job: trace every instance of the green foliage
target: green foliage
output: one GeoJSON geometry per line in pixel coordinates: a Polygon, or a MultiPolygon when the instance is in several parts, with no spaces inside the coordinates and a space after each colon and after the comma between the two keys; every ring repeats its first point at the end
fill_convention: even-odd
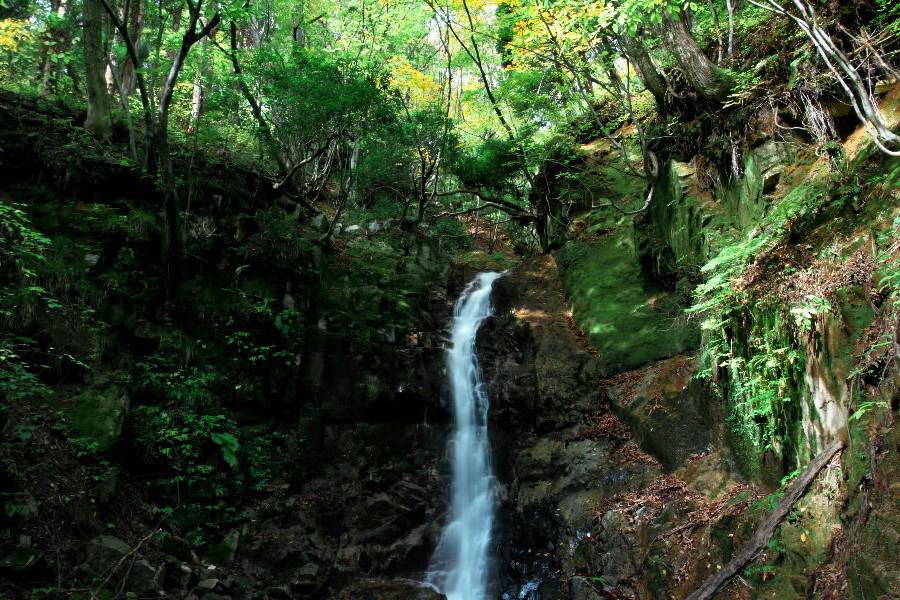
{"type": "Polygon", "coordinates": [[[878,10],[877,23],[886,27],[895,34],[900,33],[900,6],[893,0],[876,0],[878,10]]]}
{"type": "Polygon", "coordinates": [[[27,352],[34,347],[34,341],[27,338],[15,337],[5,334],[0,337],[0,410],[9,405],[16,405],[27,400],[43,399],[49,397],[52,393],[51,388],[41,381],[33,371],[33,366],[23,358],[22,351],[27,352]]]}
{"type": "Polygon", "coordinates": [[[226,414],[209,413],[186,406],[172,406],[144,405],[135,408],[131,417],[137,443],[143,452],[143,458],[156,475],[147,484],[161,502],[161,511],[169,514],[176,527],[189,531],[196,540],[201,540],[209,527],[218,528],[235,518],[234,500],[242,491],[243,481],[232,472],[238,467],[239,435],[235,421],[226,414]]]}
{"type": "Polygon", "coordinates": [[[146,390],[164,401],[194,405],[200,405],[211,402],[216,397],[214,387],[222,383],[223,376],[210,366],[199,367],[191,365],[185,365],[170,353],[161,352],[148,356],[136,365],[138,376],[146,390]]]}
{"type": "Polygon", "coordinates": [[[795,325],[802,331],[810,331],[813,327],[816,318],[825,313],[831,310],[831,306],[827,299],[817,296],[807,294],[806,301],[803,305],[792,307],[789,312],[794,316],[795,325]]]}
{"type": "Polygon", "coordinates": [[[48,308],[57,308],[58,304],[43,286],[38,285],[38,268],[45,263],[50,240],[32,227],[30,220],[21,207],[0,202],[0,321],[10,324],[26,319],[32,311],[39,310],[42,304],[48,308]]]}
{"type": "Polygon", "coordinates": [[[509,181],[516,176],[518,169],[518,157],[515,143],[508,140],[495,138],[484,142],[469,152],[463,153],[457,158],[457,163],[454,168],[454,172],[466,187],[502,189],[504,183],[509,181]]]}
{"type": "Polygon", "coordinates": [[[863,418],[871,409],[881,408],[885,409],[889,407],[888,403],[883,401],[864,401],[859,404],[854,412],[850,415],[849,420],[851,422],[863,418]]]}
{"type": "Polygon", "coordinates": [[[442,248],[449,252],[470,250],[474,244],[471,236],[461,221],[454,219],[438,219],[431,228],[431,233],[442,242],[442,248]]]}
{"type": "Polygon", "coordinates": [[[283,461],[288,458],[284,453],[284,449],[287,435],[282,432],[276,431],[269,432],[265,426],[253,426],[242,430],[242,436],[245,441],[244,446],[246,453],[246,463],[250,489],[255,492],[262,492],[266,490],[272,481],[282,475],[283,461]]]}
{"type": "Polygon", "coordinates": [[[759,299],[752,300],[757,308],[750,309],[751,294],[742,280],[751,264],[764,265],[766,254],[784,242],[788,235],[815,219],[828,197],[823,188],[809,184],[798,186],[773,207],[757,227],[746,236],[727,245],[700,269],[707,279],[695,288],[695,303],[687,313],[702,315],[701,328],[704,332],[702,376],[712,377],[714,372],[725,379],[725,398],[730,426],[743,470],[757,475],[761,452],[772,451],[781,458],[793,452],[798,402],[806,359],[799,349],[798,336],[810,330],[817,316],[831,309],[826,299],[810,295],[802,305],[790,307],[770,305],[759,299]]]}
{"type": "Polygon", "coordinates": [[[260,74],[264,99],[268,98],[279,106],[279,125],[276,134],[283,138],[310,142],[340,133],[353,136],[357,130],[379,126],[393,119],[395,112],[390,98],[382,93],[384,73],[366,73],[350,60],[328,53],[295,45],[286,56],[266,46],[254,54],[248,66],[251,72],[260,74]]]}

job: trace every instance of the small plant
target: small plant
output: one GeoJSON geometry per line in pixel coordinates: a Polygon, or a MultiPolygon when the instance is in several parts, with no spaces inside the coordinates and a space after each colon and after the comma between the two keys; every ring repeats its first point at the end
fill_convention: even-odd
{"type": "Polygon", "coordinates": [[[803,305],[789,309],[793,316],[795,323],[800,330],[806,332],[811,331],[816,319],[821,315],[831,310],[831,306],[827,299],[814,295],[809,294],[805,296],[806,301],[803,305]]]}
{"type": "Polygon", "coordinates": [[[878,408],[888,408],[889,404],[884,401],[863,401],[848,419],[851,422],[860,419],[873,409],[878,408]]]}

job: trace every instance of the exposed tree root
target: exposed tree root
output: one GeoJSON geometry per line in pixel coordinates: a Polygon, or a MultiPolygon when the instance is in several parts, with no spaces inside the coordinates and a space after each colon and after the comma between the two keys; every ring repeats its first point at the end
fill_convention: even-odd
{"type": "Polygon", "coordinates": [[[844,440],[835,440],[812,461],[804,472],[790,484],[776,507],[763,518],[753,536],[742,548],[733,559],[705,581],[695,592],[688,596],[686,600],[709,600],[748,563],[754,559],[767,545],[776,528],[789,513],[793,505],[803,494],[818,474],[844,446],[844,440]]]}

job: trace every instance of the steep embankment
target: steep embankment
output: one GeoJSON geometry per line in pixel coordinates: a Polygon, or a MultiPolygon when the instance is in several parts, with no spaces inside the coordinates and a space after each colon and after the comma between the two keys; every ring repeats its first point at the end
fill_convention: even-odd
{"type": "Polygon", "coordinates": [[[689,577],[694,582],[710,558],[671,541],[702,540],[719,522],[713,512],[719,507],[724,519],[745,507],[750,497],[746,487],[733,482],[721,453],[707,453],[710,434],[704,419],[710,396],[700,393],[700,386],[686,385],[691,360],[683,355],[656,363],[643,372],[615,380],[603,379],[602,360],[573,323],[555,261],[551,256],[532,257],[497,283],[496,305],[499,315],[486,326],[478,342],[492,400],[493,429],[500,464],[498,475],[505,483],[501,592],[520,597],[592,599],[608,592],[624,596],[662,594],[689,577]],[[677,479],[635,444],[631,430],[615,416],[612,397],[642,415],[650,402],[681,427],[659,429],[646,424],[639,431],[648,438],[667,439],[667,451],[660,454],[688,467],[688,454],[694,453],[690,467],[678,473],[677,479]],[[734,506],[724,510],[727,501],[744,494],[734,506]]]}
{"type": "MultiPolygon", "coordinates": [[[[574,208],[566,241],[556,255],[567,300],[544,296],[557,287],[554,265],[532,261],[509,277],[511,323],[528,323],[528,330],[514,335],[499,365],[517,364],[528,392],[496,390],[500,398],[517,397],[525,417],[503,405],[521,429],[497,415],[510,440],[510,536],[531,535],[511,544],[539,554],[509,557],[516,586],[532,578],[543,581],[541,598],[568,587],[573,598],[592,598],[611,593],[648,597],[684,597],[729,560],[748,539],[764,510],[780,498],[784,482],[834,440],[847,440],[848,450],[830,463],[775,533],[767,548],[720,597],[890,597],[898,593],[891,555],[898,525],[895,508],[888,501],[898,459],[892,412],[897,409],[898,245],[898,160],[876,152],[860,127],[834,147],[819,151],[801,136],[786,133],[768,122],[748,134],[739,167],[728,177],[717,175],[715,156],[675,154],[664,164],[651,208],[637,219],[616,214],[604,199],[631,194],[637,204],[645,193],[644,182],[623,183],[616,153],[603,141],[585,146],[576,189],[590,191],[574,208]],[[617,489],[618,475],[608,454],[618,447],[629,454],[628,469],[653,462],[620,441],[631,437],[660,463],[641,467],[617,489]],[[596,360],[579,354],[581,339],[563,331],[567,307],[595,350],[596,360]],[[631,428],[630,432],[614,420],[613,413],[631,428]]],[[[885,113],[897,123],[897,86],[882,100],[885,113]]]]}
{"type": "Polygon", "coordinates": [[[439,402],[444,393],[442,340],[450,312],[446,284],[452,258],[462,247],[457,229],[446,238],[434,231],[384,231],[378,205],[345,213],[341,230],[328,244],[319,243],[324,223],[302,220],[290,198],[272,197],[269,183],[252,166],[178,146],[178,167],[189,209],[185,213],[187,256],[184,281],[168,303],[162,292],[159,199],[152,182],[124,157],[124,148],[83,139],[77,112],[6,94],[0,98],[0,202],[4,251],[17,260],[3,264],[0,285],[0,484],[4,509],[0,542],[0,597],[30,597],[33,587],[54,594],[130,594],[204,598],[406,598],[436,596],[402,577],[422,574],[440,532],[443,482],[435,464],[443,451],[447,411],[439,402]]]}

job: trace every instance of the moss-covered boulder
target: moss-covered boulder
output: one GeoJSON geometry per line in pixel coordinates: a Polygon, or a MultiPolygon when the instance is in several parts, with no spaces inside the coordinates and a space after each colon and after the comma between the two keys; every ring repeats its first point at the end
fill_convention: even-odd
{"type": "Polygon", "coordinates": [[[711,416],[702,385],[690,378],[698,366],[696,360],[687,356],[678,356],[652,364],[641,370],[624,374],[614,384],[607,386],[607,393],[622,418],[631,428],[636,440],[644,450],[655,456],[663,466],[670,470],[684,464],[691,455],[705,452],[710,442],[710,435],[713,425],[710,421],[711,416]]]}
{"type": "Polygon", "coordinates": [[[118,441],[129,408],[130,398],[126,387],[111,377],[97,377],[92,385],[70,400],[65,407],[65,413],[76,436],[83,438],[96,445],[96,449],[103,452],[109,451],[118,441]]]}

